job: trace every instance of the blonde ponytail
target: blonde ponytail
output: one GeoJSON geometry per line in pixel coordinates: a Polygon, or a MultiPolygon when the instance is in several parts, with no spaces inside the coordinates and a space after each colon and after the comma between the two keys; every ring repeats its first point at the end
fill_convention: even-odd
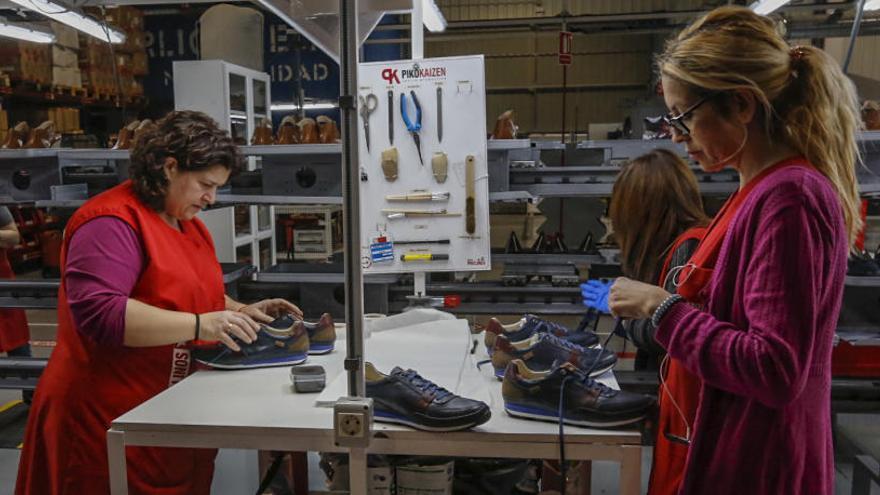
{"type": "Polygon", "coordinates": [[[763,111],[764,125],[771,138],[786,143],[801,153],[833,184],[842,207],[849,241],[852,247],[862,226],[856,169],[859,158],[856,136],[860,125],[857,96],[854,86],[831,57],[821,50],[813,47],[789,47],[776,23],[743,7],[725,6],[713,10],[693,23],[668,43],[656,62],[660,72],[693,87],[698,92],[745,90],[754,94],[763,111]]]}

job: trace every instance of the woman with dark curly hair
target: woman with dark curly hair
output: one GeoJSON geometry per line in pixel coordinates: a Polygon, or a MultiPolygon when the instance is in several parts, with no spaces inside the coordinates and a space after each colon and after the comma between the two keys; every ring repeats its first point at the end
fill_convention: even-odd
{"type": "MultiPolygon", "coordinates": [[[[249,343],[255,341],[259,321],[271,321],[269,314],[287,311],[302,316],[298,307],[278,298],[245,306],[226,296],[211,236],[196,214],[215,201],[217,188],[240,170],[242,159],[227,132],[201,112],[178,111],[168,114],[140,137],[131,152],[131,180],[88,200],[72,217],[66,227],[62,249],[62,283],[59,292],[58,343],[45,370],[29,416],[16,489],[17,494],[97,494],[110,492],[105,435],[111,421],[186,377],[192,370],[189,345],[196,340],[219,341],[234,350],[240,350],[233,338],[249,343]]],[[[129,447],[126,452],[130,493],[209,494],[215,450],[129,447]]]]}

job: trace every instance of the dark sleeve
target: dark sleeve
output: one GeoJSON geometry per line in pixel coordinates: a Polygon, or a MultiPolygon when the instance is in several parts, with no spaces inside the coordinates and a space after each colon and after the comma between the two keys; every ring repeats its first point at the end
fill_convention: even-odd
{"type": "MultiPolygon", "coordinates": [[[[623,322],[623,326],[626,332],[627,336],[637,347],[654,356],[662,356],[666,352],[664,348],[656,342],[654,337],[655,329],[651,323],[650,319],[640,319],[636,320],[627,320],[623,322]]],[[[670,272],[677,267],[682,266],[689,261],[693,253],[696,249],[699,243],[699,239],[690,239],[683,242],[672,254],[669,269],[670,272]]],[[[675,281],[674,277],[668,277],[667,283],[663,286],[665,290],[671,293],[676,293],[675,281]]]]}
{"type": "Polygon", "coordinates": [[[114,346],[123,346],[125,326],[125,311],[129,297],[142,271],[145,260],[140,240],[132,228],[122,220],[114,217],[98,217],[82,225],[75,233],[70,241],[65,267],[64,280],[67,300],[77,331],[102,344],[114,346]]]}
{"type": "Polygon", "coordinates": [[[7,206],[0,206],[0,227],[4,227],[14,222],[13,216],[7,206]]]}

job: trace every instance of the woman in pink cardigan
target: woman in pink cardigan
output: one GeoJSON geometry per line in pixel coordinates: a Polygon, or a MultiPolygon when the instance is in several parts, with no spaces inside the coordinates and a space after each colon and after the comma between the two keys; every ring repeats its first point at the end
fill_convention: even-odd
{"type": "Polygon", "coordinates": [[[830,415],[831,349],[843,291],[847,253],[861,227],[856,179],[858,108],[854,87],[831,57],[815,47],[789,47],[772,20],[740,7],[721,7],[701,18],[668,43],[658,62],[674,140],[685,144],[691,157],[708,173],[730,166],[740,172],[740,188],[724,205],[689,263],[679,269],[677,294],[670,294],[662,288],[621,278],[611,288],[609,303],[612,313],[622,318],[650,318],[657,327],[655,339],[703,381],[696,421],[683,441],[690,445],[680,494],[832,494],[834,467],[830,415]],[[697,307],[682,301],[698,301],[697,307]]]}

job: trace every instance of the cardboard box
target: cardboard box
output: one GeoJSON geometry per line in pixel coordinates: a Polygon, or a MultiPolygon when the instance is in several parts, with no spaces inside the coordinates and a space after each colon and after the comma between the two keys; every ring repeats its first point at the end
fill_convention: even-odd
{"type": "Polygon", "coordinates": [[[148,59],[147,55],[145,51],[139,51],[132,54],[132,74],[136,76],[143,76],[149,74],[149,66],[148,59]]]}
{"type": "Polygon", "coordinates": [[[71,88],[80,88],[83,86],[81,72],[78,67],[69,68],[53,66],[52,84],[56,86],[61,86],[71,88]]]}
{"type": "Polygon", "coordinates": [[[65,68],[79,68],[79,55],[78,50],[70,49],[58,44],[54,44],[51,49],[52,55],[52,64],[54,67],[65,68]]]}
{"type": "Polygon", "coordinates": [[[56,37],[55,44],[74,50],[78,50],[80,46],[79,35],[77,30],[59,22],[50,21],[51,28],[56,37]]]}
{"type": "Polygon", "coordinates": [[[9,40],[0,38],[0,72],[4,72],[14,79],[49,85],[52,81],[51,58],[51,50],[49,45],[20,41],[9,40]]]}

